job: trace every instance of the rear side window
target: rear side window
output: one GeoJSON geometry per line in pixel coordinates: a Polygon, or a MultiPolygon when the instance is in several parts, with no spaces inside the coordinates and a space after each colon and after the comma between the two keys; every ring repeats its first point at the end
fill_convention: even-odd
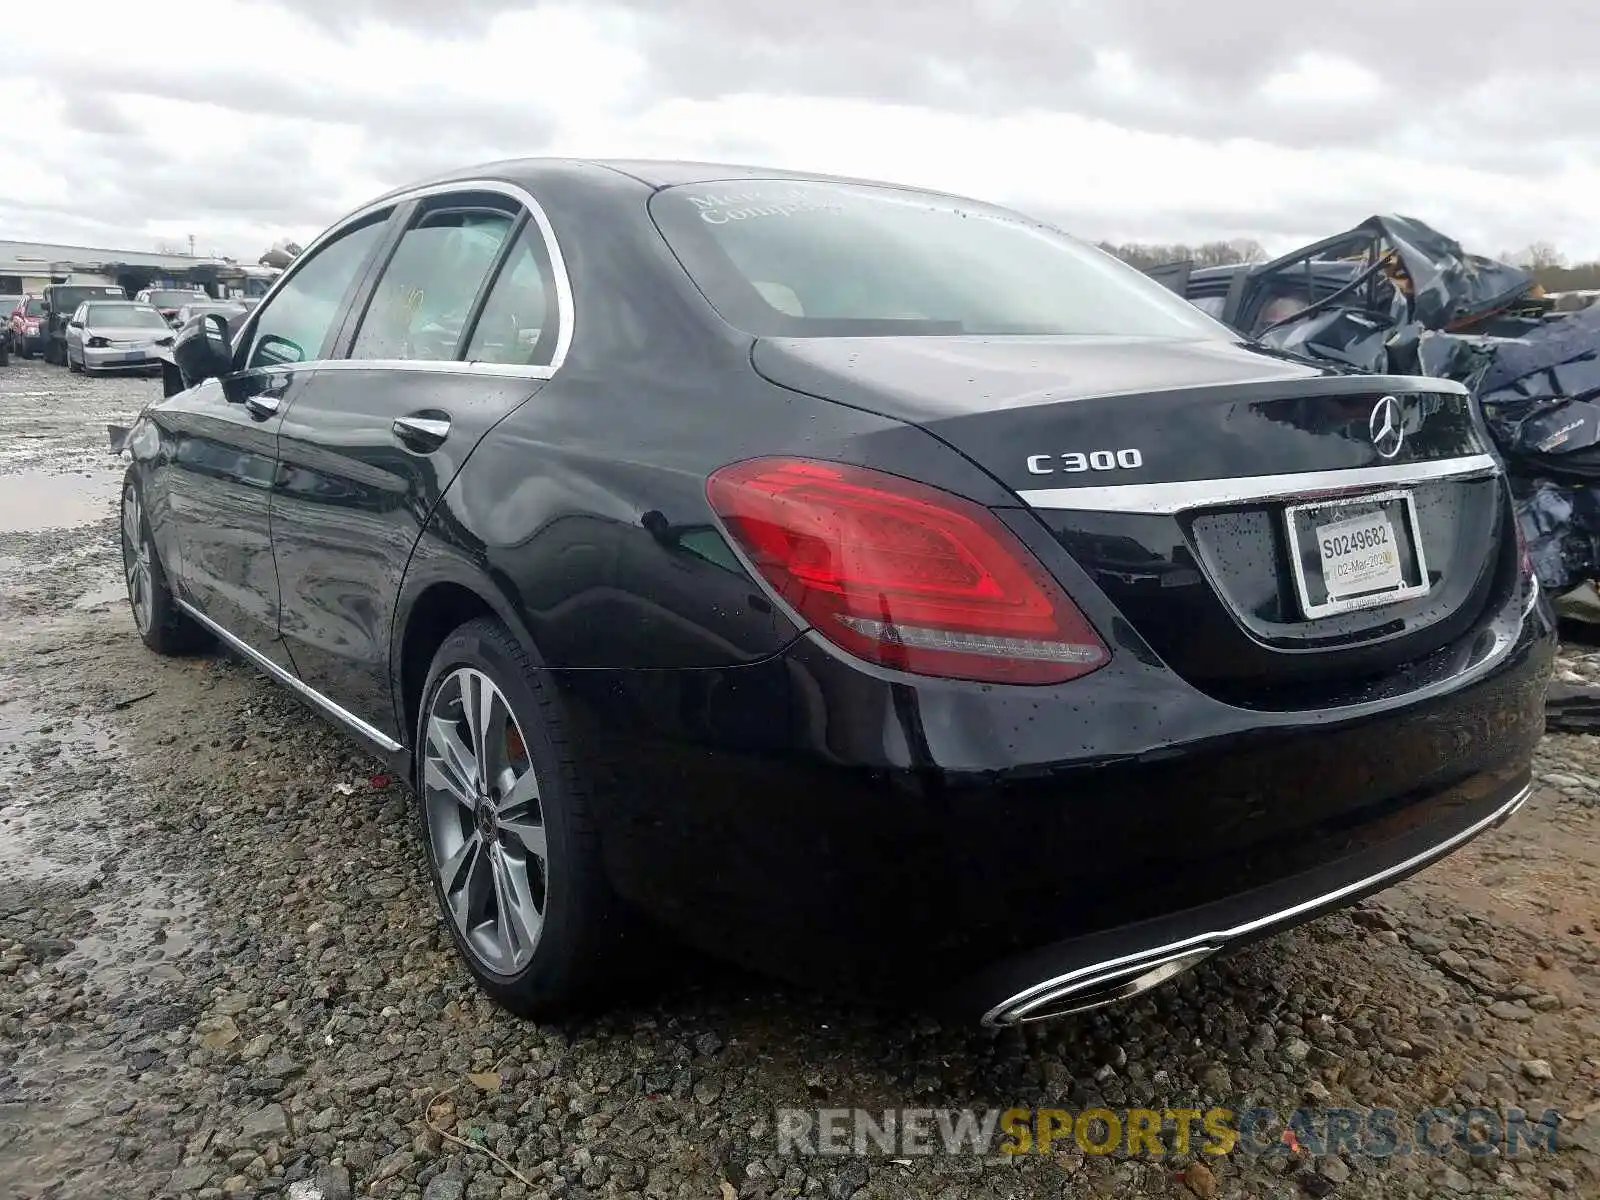
{"type": "Polygon", "coordinates": [[[386,214],[338,236],[305,259],[272,298],[258,310],[247,367],[290,364],[318,357],[345,295],[376,244],[387,220],[386,214]]]}
{"type": "Polygon", "coordinates": [[[1224,339],[1232,335],[1174,293],[1136,270],[1053,229],[1005,210],[935,194],[878,186],[783,180],[745,180],[677,186],[656,192],[649,205],[657,226],[709,301],[730,323],[750,333],[783,336],[926,334],[1074,334],[1224,339]]]}
{"type": "Polygon", "coordinates": [[[453,360],[473,304],[514,222],[511,213],[472,209],[429,212],[405,232],[378,281],[351,350],[351,358],[373,360],[453,360]]]}
{"type": "Polygon", "coordinates": [[[466,352],[466,360],[509,365],[547,365],[552,361],[557,335],[557,312],[553,278],[544,242],[535,224],[526,222],[502,267],[478,319],[466,352]]]}

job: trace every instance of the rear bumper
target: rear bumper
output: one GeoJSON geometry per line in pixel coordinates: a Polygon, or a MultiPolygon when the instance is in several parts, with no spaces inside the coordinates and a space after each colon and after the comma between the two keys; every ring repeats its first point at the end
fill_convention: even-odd
{"type": "Polygon", "coordinates": [[[574,708],[579,760],[595,764],[605,860],[620,893],[700,947],[779,976],[868,997],[947,1004],[974,1020],[1009,1021],[1044,989],[1102,984],[1106,965],[1149,967],[1169,953],[1212,952],[1299,921],[1400,879],[1506,816],[1527,784],[1554,646],[1543,608],[1511,603],[1471,637],[1367,704],[1300,712],[1249,712],[1206,696],[1128,650],[1097,674],[1058,688],[978,687],[876,672],[804,637],[776,659],[723,671],[553,671],[574,708]]]}
{"type": "Polygon", "coordinates": [[[991,1026],[1025,1023],[1098,1007],[1139,994],[1209,957],[1255,941],[1377,892],[1430,865],[1484,832],[1505,822],[1525,803],[1532,790],[1531,782],[1511,787],[1480,778],[1456,790],[1453,802],[1429,825],[1312,870],[1190,910],[1052,946],[1006,962],[960,985],[946,1000],[970,1012],[988,1003],[980,1021],[991,1026]]]}

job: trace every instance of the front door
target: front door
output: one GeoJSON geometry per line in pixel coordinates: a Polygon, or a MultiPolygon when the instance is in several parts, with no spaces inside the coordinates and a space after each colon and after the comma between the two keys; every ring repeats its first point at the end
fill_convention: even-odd
{"type": "Polygon", "coordinates": [[[544,238],[513,199],[491,191],[433,196],[418,204],[360,313],[349,320],[347,357],[328,366],[290,408],[279,435],[280,474],[272,505],[273,542],[282,594],[281,631],[303,682],[396,740],[408,740],[395,715],[389,676],[391,623],[400,583],[422,527],[467,457],[488,430],[542,386],[557,338],[556,303],[544,238]]]}
{"type": "Polygon", "coordinates": [[[269,510],[278,457],[278,436],[284,415],[313,377],[323,349],[385,227],[380,215],[318,247],[303,260],[235,342],[237,371],[172,397],[151,411],[163,434],[154,501],[171,507],[178,544],[162,548],[184,599],[211,620],[287,670],[293,666],[279,639],[279,588],[271,545],[269,510]]]}

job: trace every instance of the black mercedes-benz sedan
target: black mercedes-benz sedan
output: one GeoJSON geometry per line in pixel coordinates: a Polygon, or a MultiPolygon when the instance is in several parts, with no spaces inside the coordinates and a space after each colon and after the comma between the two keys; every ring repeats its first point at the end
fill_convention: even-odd
{"type": "Polygon", "coordinates": [[[180,332],[163,390],[128,433],[122,533],[132,611],[146,645],[163,654],[221,641],[385,756],[409,781],[444,923],[481,986],[511,1009],[541,1017],[604,1001],[650,930],[794,980],[896,1004],[943,1005],[992,1026],[1035,1020],[1141,993],[1205,958],[1385,887],[1505,820],[1526,798],[1554,641],[1480,417],[1459,385],[1435,379],[1341,375],[1259,348],[1126,266],[1022,215],[962,198],[860,181],[684,163],[521,161],[492,164],[390,193],[341,220],[305,250],[249,315],[202,314],[180,332]]]}

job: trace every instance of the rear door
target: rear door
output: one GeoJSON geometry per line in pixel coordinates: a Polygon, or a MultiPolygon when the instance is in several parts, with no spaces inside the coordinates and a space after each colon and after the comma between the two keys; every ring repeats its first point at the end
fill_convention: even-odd
{"type": "Polygon", "coordinates": [[[172,536],[161,546],[164,560],[176,575],[183,597],[207,618],[287,670],[292,666],[278,639],[279,591],[269,536],[269,505],[277,457],[277,438],[284,411],[314,377],[350,297],[379,246],[389,214],[384,211],[354,223],[298,261],[292,273],[235,342],[237,372],[173,396],[150,410],[162,434],[163,450],[156,469],[154,502],[172,536]]]}
{"type": "Polygon", "coordinates": [[[395,717],[389,683],[389,631],[399,584],[422,527],[470,452],[490,428],[539,389],[551,372],[560,321],[548,243],[515,191],[474,184],[476,190],[427,195],[414,205],[394,249],[348,322],[339,355],[290,405],[279,434],[280,474],[272,505],[273,548],[282,590],[281,630],[304,683],[395,740],[405,740],[395,717]]]}

